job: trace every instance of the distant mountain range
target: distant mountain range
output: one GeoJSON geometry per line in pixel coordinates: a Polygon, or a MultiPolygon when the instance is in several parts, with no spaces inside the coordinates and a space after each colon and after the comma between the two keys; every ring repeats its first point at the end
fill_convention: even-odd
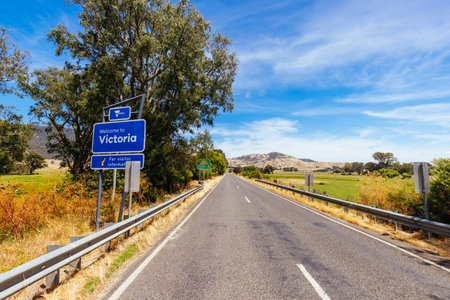
{"type": "Polygon", "coordinates": [[[272,165],[275,169],[292,168],[296,168],[300,171],[328,170],[342,167],[346,163],[324,162],[317,162],[311,159],[305,158],[297,158],[292,156],[277,152],[272,152],[267,154],[256,154],[244,155],[236,158],[232,158],[228,159],[229,166],[235,167],[239,165],[242,166],[254,165],[258,167],[264,167],[267,165],[272,165]]]}
{"type": "MultiPolygon", "coordinates": [[[[56,154],[52,154],[48,153],[46,145],[47,141],[48,141],[47,137],[48,135],[46,131],[45,132],[46,127],[44,126],[35,126],[36,131],[31,139],[30,138],[29,145],[29,150],[34,151],[35,151],[46,158],[47,159],[53,159],[55,155],[56,154]]],[[[65,129],[66,133],[66,135],[70,138],[74,138],[74,135],[73,130],[69,129],[65,129]]]]}

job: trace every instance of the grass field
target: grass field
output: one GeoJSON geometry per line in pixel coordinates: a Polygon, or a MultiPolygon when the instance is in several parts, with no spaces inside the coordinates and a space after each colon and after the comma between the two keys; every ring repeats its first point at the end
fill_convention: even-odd
{"type": "MultiPolygon", "coordinates": [[[[314,173],[314,186],[310,189],[324,193],[323,192],[332,197],[349,200],[350,201],[359,202],[359,186],[362,180],[368,177],[367,176],[334,174],[326,173],[314,173]]],[[[279,184],[288,185],[294,185],[296,188],[305,189],[305,174],[296,172],[276,172],[268,176],[272,179],[276,179],[279,184]]],[[[390,179],[393,181],[405,181],[402,179],[390,179]]]]}
{"type": "Polygon", "coordinates": [[[4,175],[0,176],[0,185],[17,185],[19,189],[23,189],[26,191],[39,191],[45,188],[53,186],[61,179],[66,175],[67,169],[65,168],[58,168],[56,164],[54,165],[49,163],[48,167],[41,169],[35,171],[35,174],[31,175],[4,175]]]}

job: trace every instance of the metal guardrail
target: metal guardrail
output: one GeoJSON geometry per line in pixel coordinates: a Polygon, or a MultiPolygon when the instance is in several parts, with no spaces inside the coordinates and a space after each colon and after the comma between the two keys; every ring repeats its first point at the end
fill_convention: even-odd
{"type": "Polygon", "coordinates": [[[0,274],[0,299],[5,298],[15,293],[37,281],[67,265],[73,261],[85,255],[115,238],[116,238],[168,208],[177,203],[181,200],[203,188],[203,184],[156,206],[126,220],[120,222],[83,238],[37,258],[4,273],[0,274]]]}
{"type": "Polygon", "coordinates": [[[355,210],[388,220],[409,226],[445,236],[450,237],[450,225],[421,218],[406,215],[374,207],[351,202],[344,200],[310,192],[286,186],[258,179],[256,181],[284,189],[307,196],[346,207],[355,210]]]}

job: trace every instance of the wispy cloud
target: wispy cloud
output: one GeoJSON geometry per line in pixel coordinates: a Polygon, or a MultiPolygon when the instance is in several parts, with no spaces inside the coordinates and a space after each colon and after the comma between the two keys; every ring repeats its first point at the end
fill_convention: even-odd
{"type": "Polygon", "coordinates": [[[432,104],[428,104],[411,106],[400,107],[390,110],[378,112],[369,111],[363,112],[367,115],[382,118],[390,119],[411,121],[416,122],[424,122],[433,123],[445,127],[450,127],[450,103],[436,103],[432,104]]]}
{"type": "Polygon", "coordinates": [[[430,160],[435,157],[443,157],[448,149],[446,141],[441,141],[428,148],[421,139],[404,144],[396,143],[397,133],[392,131],[388,134],[382,130],[374,128],[362,129],[354,134],[343,135],[318,132],[308,133],[303,131],[296,121],[278,118],[257,121],[237,126],[222,125],[217,128],[213,128],[211,132],[215,139],[216,146],[224,150],[229,158],[251,153],[267,153],[273,151],[279,151],[297,157],[306,157],[321,161],[369,161],[373,153],[378,151],[387,152],[393,152],[401,161],[430,160]]]}
{"type": "Polygon", "coordinates": [[[337,85],[379,87],[398,89],[400,81],[408,79],[418,82],[427,82],[432,85],[440,79],[449,64],[450,57],[448,51],[450,44],[450,6],[437,2],[432,4],[419,1],[397,1],[388,3],[380,1],[342,1],[336,2],[320,1],[316,8],[298,20],[297,31],[286,37],[277,37],[270,34],[254,39],[250,37],[247,45],[237,50],[242,65],[239,76],[246,81],[239,82],[238,87],[256,88],[259,80],[260,86],[276,85],[303,86],[313,84],[328,85],[337,85]]]}

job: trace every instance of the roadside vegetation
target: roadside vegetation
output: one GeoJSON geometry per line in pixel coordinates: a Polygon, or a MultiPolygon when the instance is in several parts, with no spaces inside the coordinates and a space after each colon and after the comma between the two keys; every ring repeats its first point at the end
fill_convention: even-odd
{"type": "MultiPolygon", "coordinates": [[[[20,50],[10,41],[5,28],[0,28],[0,95],[13,93],[19,96],[27,95],[34,101],[29,113],[39,124],[46,127],[47,138],[46,145],[50,157],[61,161],[62,171],[43,172],[41,168],[50,162],[29,148],[29,141],[35,132],[35,124],[25,122],[13,107],[0,106],[0,273],[43,254],[46,244],[66,243],[70,235],[90,234],[94,229],[98,178],[98,172],[90,170],[93,125],[102,121],[102,108],[142,94],[145,98],[142,117],[146,122],[145,161],[141,177],[141,191],[133,197],[133,209],[149,206],[192,186],[198,177],[197,159],[211,160],[210,176],[222,175],[226,170],[227,164],[223,151],[214,147],[209,132],[199,130],[204,125],[213,125],[216,116],[233,110],[232,86],[237,68],[237,58],[230,49],[231,41],[225,36],[213,31],[210,24],[189,1],[172,2],[162,1],[107,0],[98,5],[98,0],[83,1],[69,1],[68,5],[78,5],[80,22],[79,32],[72,32],[61,23],[46,35],[55,46],[55,55],[68,57],[63,68],[51,67],[39,70],[28,70],[30,55],[25,51],[20,50]]],[[[101,222],[116,222],[125,172],[119,169],[117,176],[117,193],[112,201],[112,171],[104,171],[101,213],[101,222]]],[[[139,104],[131,103],[133,112],[138,109],[139,104]]]]}
{"type": "MultiPolygon", "coordinates": [[[[378,163],[371,162],[365,163],[347,163],[343,169],[337,169],[327,172],[314,172],[314,186],[309,189],[317,193],[322,193],[335,198],[344,199],[362,204],[376,206],[380,208],[394,211],[413,216],[424,217],[423,195],[415,193],[412,164],[400,164],[392,153],[375,152],[373,157],[378,163]]],[[[450,159],[446,158],[434,159],[430,167],[430,185],[431,191],[427,196],[428,203],[429,219],[449,224],[450,220],[450,159]]],[[[271,165],[261,169],[254,166],[238,167],[234,168],[233,172],[250,178],[263,179],[268,179],[281,184],[306,190],[309,188],[305,186],[305,173],[297,172],[289,168],[284,168],[290,170],[273,170],[271,165]]]]}

